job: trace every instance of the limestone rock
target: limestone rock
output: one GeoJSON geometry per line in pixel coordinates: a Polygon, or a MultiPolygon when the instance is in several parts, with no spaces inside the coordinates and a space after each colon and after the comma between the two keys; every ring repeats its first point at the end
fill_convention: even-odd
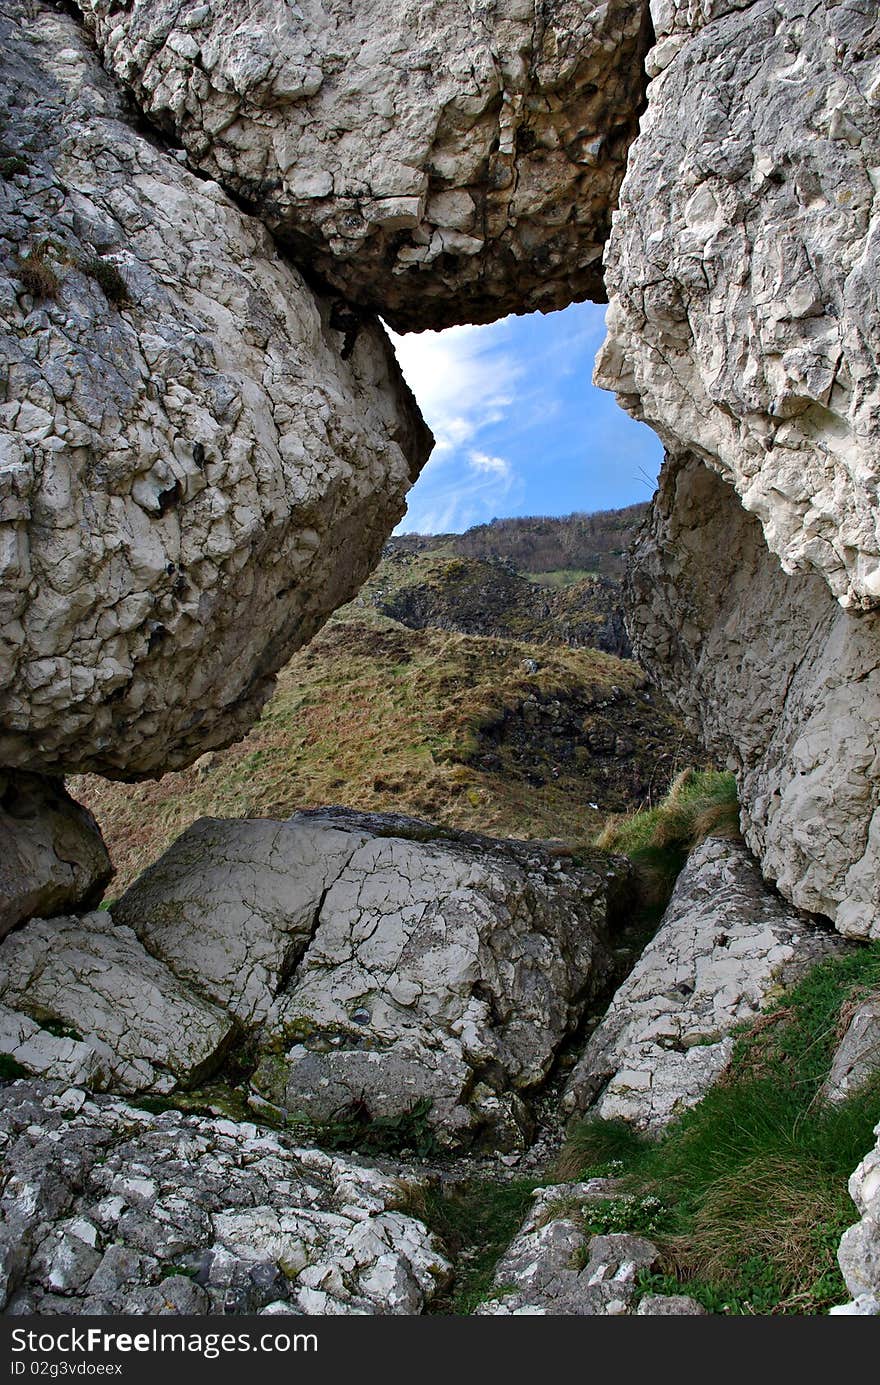
{"type": "Polygon", "coordinates": [[[862,1219],[843,1233],[838,1253],[838,1259],[843,1276],[854,1301],[830,1310],[831,1314],[880,1315],[880,1124],[874,1129],[878,1139],[875,1148],[867,1154],[849,1180],[849,1190],[862,1219]]]}
{"type": "Polygon", "coordinates": [[[833,1103],[841,1102],[857,1090],[880,1071],[880,995],[865,999],[853,1013],[846,1030],[835,1052],[829,1073],[822,1090],[824,1098],[833,1103]]]}
{"type": "Polygon", "coordinates": [[[768,551],[757,520],[742,509],[733,490],[694,457],[666,462],[649,525],[637,542],[629,582],[630,630],[638,657],[716,757],[736,768],[745,837],[767,877],[798,907],[831,917],[840,931],[852,937],[880,937],[880,622],[876,614],[842,611],[817,573],[786,576],[768,551]]]}
{"type": "Polygon", "coordinates": [[[593,1033],[565,1088],[564,1105],[570,1111],[592,1109],[598,1117],[624,1120],[642,1130],[658,1133],[676,1114],[697,1103],[728,1066],[734,1045],[729,1033],[739,1023],[758,1015],[766,997],[777,985],[790,985],[818,961],[845,944],[772,896],[763,883],[758,867],[742,843],[711,837],[693,851],[678,880],[660,928],[616,994],[602,1022],[593,1033]]]}
{"type": "Polygon", "coordinates": [[[103,1044],[100,1049],[92,1043],[49,1031],[25,1014],[0,1005],[0,1057],[7,1059],[7,1071],[27,1073],[53,1080],[83,1085],[98,1090],[106,1087],[111,1077],[112,1061],[109,1051],[103,1044]]]}
{"type": "Polygon", "coordinates": [[[100,1087],[111,1081],[117,1089],[167,1091],[178,1085],[191,1085],[209,1075],[219,1063],[236,1027],[228,1015],[184,987],[164,964],[148,955],[129,928],[116,927],[107,912],[96,912],[81,918],[36,919],[7,937],[0,948],[0,1003],[31,1018],[46,1032],[37,1035],[26,1025],[17,1033],[8,1020],[2,1050],[33,1071],[53,1075],[60,1067],[67,1081],[87,1080],[100,1087]],[[72,1045],[63,1051],[48,1042],[53,1026],[61,1026],[72,1045]]]}
{"type": "Polygon", "coordinates": [[[0,409],[0,764],[54,773],[88,769],[118,777],[152,776],[242,735],[271,691],[275,671],[362,582],[404,509],[403,496],[427,454],[430,440],[379,323],[366,315],[349,347],[333,324],[333,309],[281,257],[261,223],[243,214],[212,181],[197,177],[132,126],[133,117],[73,20],[51,6],[1,0],[0,69],[3,175],[0,179],[0,351],[6,399],[0,409]]]}
{"type": "Polygon", "coordinates": [[[185,831],[112,908],[115,922],[131,927],[152,954],[163,959],[176,974],[226,1008],[248,1026],[264,1022],[273,1000],[294,969],[311,938],[324,898],[368,833],[340,829],[308,818],[289,821],[201,819],[185,831]]]}
{"type": "Polygon", "coordinates": [[[105,884],[112,877],[112,866],[99,829],[91,813],[66,794],[63,783],[32,774],[0,773],[0,938],[29,917],[59,913],[98,902],[105,884]]]}
{"type": "Polygon", "coordinates": [[[209,1119],[170,1111],[157,1116],[108,1098],[46,1084],[20,1082],[0,1088],[0,1145],[5,1175],[0,1201],[0,1301],[9,1313],[69,1314],[252,1313],[263,1311],[314,1314],[418,1313],[450,1275],[442,1247],[418,1220],[398,1209],[412,1182],[353,1160],[296,1148],[291,1138],[225,1119],[209,1119]]]}
{"type": "Polygon", "coordinates": [[[692,1316],[707,1315],[707,1310],[697,1301],[688,1295],[647,1295],[642,1298],[636,1311],[637,1316],[660,1316],[683,1315],[692,1316]]]}
{"type": "Polygon", "coordinates": [[[880,605],[880,448],[877,352],[880,339],[880,290],[876,270],[880,226],[874,213],[880,146],[880,15],[864,0],[814,4],[811,0],[653,0],[651,8],[660,42],[649,57],[649,102],[630,159],[606,259],[609,298],[608,339],[597,364],[597,382],[615,391],[628,411],[651,424],[672,454],[691,449],[732,483],[786,572],[819,572],[843,607],[866,610],[880,605]]]}
{"type": "MultiPolygon", "coordinates": [[[[288,825],[287,844],[297,835],[318,854],[323,839],[338,853],[340,831],[350,834],[350,851],[337,857],[335,878],[327,878],[322,895],[315,875],[312,940],[269,1012],[261,1042],[267,1051],[253,1079],[257,1094],[296,1114],[324,1123],[356,1108],[374,1117],[400,1117],[426,1098],[432,1104],[426,1118],[444,1143],[481,1137],[502,1148],[520,1144],[530,1122],[523,1099],[546,1079],[561,1041],[575,1029],[587,1003],[611,974],[607,916],[626,868],[599,854],[585,867],[558,859],[536,844],[505,842],[439,829],[402,817],[335,811],[298,814],[288,825]]],[[[166,933],[161,943],[163,955],[171,957],[166,933]]]]}
{"type": "Polygon", "coordinates": [[[84,0],[80,6],[99,42],[107,67],[126,83],[150,118],[182,140],[191,162],[252,206],[298,257],[357,304],[377,309],[398,331],[491,320],[507,313],[556,308],[586,296],[604,298],[600,257],[644,92],[643,56],[648,36],[647,0],[559,0],[550,7],[527,0],[494,0],[474,6],[439,0],[429,6],[378,0],[311,0],[283,7],[274,0],[218,1],[194,7],[175,0],[146,0],[122,9],[111,0],[84,0]]]}
{"type": "Polygon", "coordinates": [[[479,1316],[535,1315],[625,1315],[633,1310],[638,1271],[652,1267],[660,1254],[651,1241],[627,1234],[587,1235],[577,1214],[560,1210],[572,1203],[602,1195],[603,1189],[591,1186],[604,1181],[593,1179],[592,1183],[560,1185],[536,1190],[534,1206],[495,1269],[492,1296],[474,1311],[479,1316]]]}

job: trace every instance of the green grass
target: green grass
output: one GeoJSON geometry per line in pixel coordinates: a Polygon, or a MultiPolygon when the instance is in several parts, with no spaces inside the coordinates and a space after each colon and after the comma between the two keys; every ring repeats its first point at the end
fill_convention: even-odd
{"type": "Polygon", "coordinates": [[[571,586],[587,578],[599,576],[598,569],[572,569],[561,569],[543,572],[522,572],[522,576],[536,585],[548,587],[558,590],[571,586]]]}
{"type": "Polygon", "coordinates": [[[79,269],[98,284],[109,303],[119,306],[129,304],[131,300],[129,288],[119,271],[113,263],[96,254],[79,258],[76,262],[79,269]]]}
{"type": "Polygon", "coordinates": [[[733,774],[716,770],[687,768],[679,774],[659,805],[630,814],[611,817],[594,841],[597,846],[628,856],[634,862],[640,898],[644,906],[665,906],[690,851],[708,836],[717,835],[735,838],[740,836],[737,788],[733,774]]]}
{"type": "Polygon", "coordinates": [[[28,1070],[14,1058],[7,1054],[0,1054],[0,1081],[11,1081],[21,1077],[28,1076],[28,1070]]]}
{"type": "Polygon", "coordinates": [[[433,1304],[432,1312],[470,1315],[480,1303],[499,1293],[493,1286],[495,1267],[524,1219],[538,1182],[521,1179],[506,1181],[488,1178],[432,1187],[409,1197],[405,1210],[418,1217],[437,1234],[457,1263],[457,1271],[450,1297],[433,1304]]]}
{"type": "Polygon", "coordinates": [[[589,1177],[606,1172],[610,1161],[622,1172],[621,1196],[632,1198],[633,1225],[626,1225],[626,1204],[615,1198],[617,1229],[644,1230],[644,1199],[655,1196],[663,1206],[654,1238],[662,1254],[661,1275],[644,1277],[645,1292],[690,1292],[714,1312],[818,1314],[847,1296],[835,1259],[841,1233],[856,1217],[846,1187],[851,1172],[873,1142],[873,1130],[880,1115],[880,1077],[837,1106],[819,1102],[819,1092],[849,1010],[857,999],[880,988],[880,945],[870,945],[823,963],[738,1037],[729,1075],[694,1108],[681,1116],[659,1141],[650,1141],[619,1124],[587,1119],[571,1131],[557,1174],[562,1177],[589,1177]]]}

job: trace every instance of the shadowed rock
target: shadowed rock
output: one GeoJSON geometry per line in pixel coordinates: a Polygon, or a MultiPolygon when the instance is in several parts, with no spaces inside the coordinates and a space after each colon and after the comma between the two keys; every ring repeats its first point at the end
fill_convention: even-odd
{"type": "Polygon", "coordinates": [[[35,775],[0,772],[0,939],[13,928],[30,917],[50,915],[97,903],[114,870],[94,816],[66,793],[62,782],[35,775]]]}
{"type": "MultiPolygon", "coordinates": [[[[588,296],[604,300],[601,255],[644,91],[643,56],[649,30],[646,0],[558,0],[552,6],[509,0],[476,7],[445,0],[424,7],[391,0],[310,0],[294,7],[266,0],[193,6],[174,0],[144,0],[124,11],[109,0],[86,0],[81,6],[110,70],[128,85],[151,118],[182,141],[191,161],[252,207],[299,259],[358,304],[378,310],[398,331],[493,320],[509,312],[553,309],[588,296]]],[[[340,328],[356,332],[358,316],[345,309],[340,328]]]]}

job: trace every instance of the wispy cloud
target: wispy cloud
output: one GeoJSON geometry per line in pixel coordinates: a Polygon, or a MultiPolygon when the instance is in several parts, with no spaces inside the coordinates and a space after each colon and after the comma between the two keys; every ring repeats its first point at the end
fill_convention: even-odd
{"type": "Polygon", "coordinates": [[[478,436],[482,429],[497,424],[505,419],[514,403],[517,385],[525,371],[525,364],[505,347],[504,322],[485,327],[465,325],[438,332],[426,332],[404,336],[390,333],[402,369],[436,438],[436,451],[442,452],[461,447],[478,436]]]}
{"type": "Polygon", "coordinates": [[[458,326],[441,333],[431,332],[402,336],[391,334],[401,367],[436,438],[435,449],[411,501],[404,527],[428,532],[443,532],[479,523],[502,513],[522,495],[522,483],[511,461],[478,445],[482,434],[511,421],[528,364],[508,349],[504,322],[483,326],[458,326]]]}
{"type": "Polygon", "coordinates": [[[595,350],[604,337],[603,310],[597,305],[579,303],[560,313],[507,318],[486,326],[458,326],[445,331],[391,336],[403,371],[437,440],[434,452],[411,494],[401,530],[428,532],[456,531],[497,517],[528,513],[561,513],[627,503],[644,497],[643,471],[653,474],[661,458],[659,443],[645,428],[626,417],[611,397],[590,385],[595,350]]]}

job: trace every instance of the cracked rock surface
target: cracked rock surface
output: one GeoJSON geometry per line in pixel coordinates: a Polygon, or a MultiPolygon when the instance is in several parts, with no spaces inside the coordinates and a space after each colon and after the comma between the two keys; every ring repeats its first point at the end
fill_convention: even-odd
{"type": "Polygon", "coordinates": [[[444,1143],[466,1140],[477,1134],[502,1148],[520,1145],[529,1132],[528,1111],[521,1100],[546,1079],[560,1043],[575,1030],[588,1002],[611,975],[607,914],[618,867],[599,856],[584,868],[552,858],[537,845],[442,832],[404,818],[302,813],[294,822],[335,832],[340,825],[378,829],[359,842],[320,903],[312,940],[268,1017],[264,1042],[269,1049],[252,1081],[264,1098],[324,1122],[353,1103],[364,1102],[373,1116],[400,1116],[425,1097],[433,1103],[426,1117],[444,1143]]]}
{"type": "Polygon", "coordinates": [[[62,1069],[68,1079],[88,1080],[97,1088],[112,1086],[122,1090],[169,1091],[177,1085],[190,1085],[214,1071],[236,1028],[230,1016],[183,985],[169,968],[146,952],[130,929],[115,926],[108,912],[97,911],[84,916],[33,920],[6,938],[0,950],[0,1012],[0,1049],[33,1071],[52,1075],[62,1069]],[[41,1032],[36,1034],[22,1015],[37,1023],[41,1032]],[[53,1028],[63,1030],[60,1040],[53,1028]]]}
{"type": "Polygon", "coordinates": [[[587,1235],[573,1205],[607,1196],[608,1180],[592,1180],[586,1183],[560,1184],[536,1190],[534,1206],[496,1267],[492,1284],[497,1293],[475,1309],[475,1316],[529,1315],[624,1315],[634,1311],[637,1273],[650,1268],[660,1257],[656,1245],[644,1238],[627,1234],[587,1235]]]}
{"type": "Polygon", "coordinates": [[[130,87],[145,113],[183,142],[191,162],[246,202],[291,248],[297,258],[359,305],[375,309],[398,331],[493,320],[511,311],[549,310],[586,296],[604,299],[600,258],[643,97],[647,0],[561,0],[551,6],[528,0],[492,0],[472,6],[443,0],[428,5],[391,0],[308,0],[285,6],[273,0],[215,0],[196,6],[176,0],[142,0],[124,10],[110,0],[83,0],[81,7],[110,70],[130,87]]]}
{"type": "Polygon", "coordinates": [[[840,1268],[852,1299],[849,1303],[831,1308],[830,1313],[838,1315],[880,1315],[880,1124],[874,1129],[878,1139],[875,1148],[868,1153],[850,1178],[849,1191],[861,1216],[860,1220],[843,1234],[838,1253],[840,1268]]]}
{"type": "Polygon", "coordinates": [[[692,449],[733,484],[786,572],[819,572],[843,607],[868,610],[880,604],[880,450],[877,357],[880,317],[876,267],[880,229],[876,208],[880,132],[880,16],[870,0],[754,0],[746,5],[726,0],[653,0],[651,8],[659,42],[648,57],[649,101],[629,163],[606,259],[609,299],[608,338],[597,362],[597,383],[616,391],[624,408],[652,425],[672,454],[692,449]]]}
{"type": "Polygon", "coordinates": [[[521,1145],[531,1126],[525,1098],[545,1081],[560,1047],[612,973],[608,918],[627,876],[626,865],[599,855],[581,867],[553,856],[536,843],[505,842],[437,828],[405,817],[318,809],[283,822],[202,820],[187,831],[114,907],[114,921],[132,927],[145,946],[189,985],[253,1029],[263,1056],[252,1081],[260,1098],[322,1124],[361,1102],[373,1117],[399,1117],[426,1098],[433,1104],[427,1118],[443,1141],[470,1141],[478,1132],[500,1146],[521,1145]]]}
{"type": "Polygon", "coordinates": [[[190,826],[113,906],[113,921],[131,927],[151,953],[163,959],[181,978],[228,1009],[247,1026],[264,1022],[276,995],[308,946],[324,897],[369,833],[339,829],[321,820],[299,818],[290,821],[205,819],[190,826]]]}
{"type": "Polygon", "coordinates": [[[5,1169],[0,1201],[0,1305],[8,1314],[187,1314],[242,1313],[337,1314],[417,1314],[449,1277],[450,1268],[440,1245],[421,1222],[399,1210],[407,1191],[406,1181],[356,1160],[296,1148],[291,1138],[249,1124],[167,1112],[158,1115],[60,1084],[19,1082],[0,1088],[0,1149],[5,1169]]]}
{"type": "Polygon", "coordinates": [[[280,255],[261,223],[241,213],[214,182],[196,177],[133,126],[134,117],[72,19],[48,6],[5,0],[0,5],[0,73],[3,175],[0,179],[0,363],[6,386],[0,416],[0,763],[53,773],[87,770],[128,778],[164,772],[244,734],[271,691],[275,671],[363,581],[404,508],[403,496],[427,456],[430,440],[380,325],[367,316],[350,346],[331,322],[332,309],[280,255]]]}
{"type": "Polygon", "coordinates": [[[758,521],[743,510],[732,488],[694,457],[666,462],[649,524],[636,544],[629,581],[630,630],[638,657],[715,756],[736,768],[744,834],[768,879],[800,908],[830,917],[840,932],[855,938],[880,937],[880,621],[875,613],[842,611],[817,573],[786,576],[765,544],[758,521]]]}
{"type": "Polygon", "coordinates": [[[605,1016],[591,1037],[567,1084],[563,1103],[570,1112],[591,1109],[599,1118],[623,1120],[639,1129],[657,1133],[678,1113],[696,1104],[726,1070],[733,1051],[732,1029],[741,1022],[757,1016],[770,990],[794,983],[820,960],[847,945],[772,895],[763,883],[758,866],[742,843],[710,837],[692,852],[679,877],[660,928],[616,994],[605,1016]]]}
{"type": "Polygon", "coordinates": [[[29,917],[59,913],[99,901],[103,887],[112,876],[112,866],[98,826],[92,814],[67,794],[62,781],[31,774],[0,771],[0,938],[29,917]]]}

